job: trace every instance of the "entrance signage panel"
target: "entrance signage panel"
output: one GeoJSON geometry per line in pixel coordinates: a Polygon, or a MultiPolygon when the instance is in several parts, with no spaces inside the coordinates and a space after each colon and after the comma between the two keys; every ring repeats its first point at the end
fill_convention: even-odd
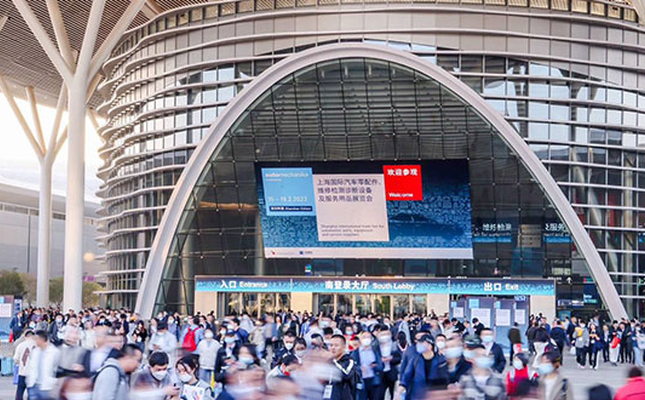
{"type": "Polygon", "coordinates": [[[425,294],[501,295],[555,295],[555,285],[553,280],[543,279],[517,279],[513,280],[495,279],[420,278],[385,278],[329,277],[262,277],[202,276],[196,278],[196,292],[254,292],[261,293],[270,292],[352,293],[425,294]]]}

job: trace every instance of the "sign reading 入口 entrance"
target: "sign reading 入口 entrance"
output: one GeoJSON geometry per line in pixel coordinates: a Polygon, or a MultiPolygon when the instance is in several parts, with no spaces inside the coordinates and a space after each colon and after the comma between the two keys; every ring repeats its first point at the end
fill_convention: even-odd
{"type": "Polygon", "coordinates": [[[354,162],[273,163],[256,165],[258,197],[265,258],[303,258],[460,259],[472,259],[472,233],[468,165],[467,160],[433,160],[412,163],[354,162]]]}

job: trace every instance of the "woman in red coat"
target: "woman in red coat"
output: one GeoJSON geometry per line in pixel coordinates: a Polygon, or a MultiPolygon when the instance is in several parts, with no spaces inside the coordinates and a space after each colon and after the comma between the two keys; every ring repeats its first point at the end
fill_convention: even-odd
{"type": "Polygon", "coordinates": [[[526,395],[530,387],[528,367],[528,357],[523,353],[516,353],[512,360],[512,367],[507,374],[506,379],[507,394],[510,399],[517,397],[526,395]]]}

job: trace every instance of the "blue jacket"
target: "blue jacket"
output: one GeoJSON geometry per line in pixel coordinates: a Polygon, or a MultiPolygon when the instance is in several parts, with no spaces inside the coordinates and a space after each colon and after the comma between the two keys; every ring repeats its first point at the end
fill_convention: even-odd
{"type": "MultiPolygon", "coordinates": [[[[375,360],[372,366],[373,368],[374,376],[372,382],[373,385],[380,385],[382,381],[382,375],[384,367],[381,357],[380,352],[374,346],[370,348],[374,354],[375,360]]],[[[360,356],[360,348],[351,352],[351,356],[354,360],[359,371],[361,371],[361,378],[362,376],[362,372],[360,356]]]]}
{"type": "Polygon", "coordinates": [[[403,375],[406,370],[407,366],[418,354],[414,345],[415,344],[409,344],[404,353],[403,354],[399,368],[400,377],[399,380],[402,380],[403,375]]]}
{"type": "Polygon", "coordinates": [[[426,378],[426,372],[424,364],[425,360],[421,355],[417,355],[407,366],[405,370],[402,374],[402,378],[400,384],[406,388],[406,399],[416,400],[417,399],[425,399],[430,388],[445,387],[449,380],[448,376],[447,363],[444,357],[440,354],[436,354],[432,360],[430,371],[430,376],[426,378]]]}

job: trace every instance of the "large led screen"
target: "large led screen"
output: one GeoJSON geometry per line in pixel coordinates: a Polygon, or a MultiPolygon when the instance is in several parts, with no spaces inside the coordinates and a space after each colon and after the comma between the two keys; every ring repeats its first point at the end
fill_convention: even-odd
{"type": "Polygon", "coordinates": [[[372,258],[395,259],[473,259],[472,235],[468,164],[466,160],[432,161],[416,162],[335,162],[313,163],[258,163],[256,167],[258,194],[265,258],[372,258]]]}

